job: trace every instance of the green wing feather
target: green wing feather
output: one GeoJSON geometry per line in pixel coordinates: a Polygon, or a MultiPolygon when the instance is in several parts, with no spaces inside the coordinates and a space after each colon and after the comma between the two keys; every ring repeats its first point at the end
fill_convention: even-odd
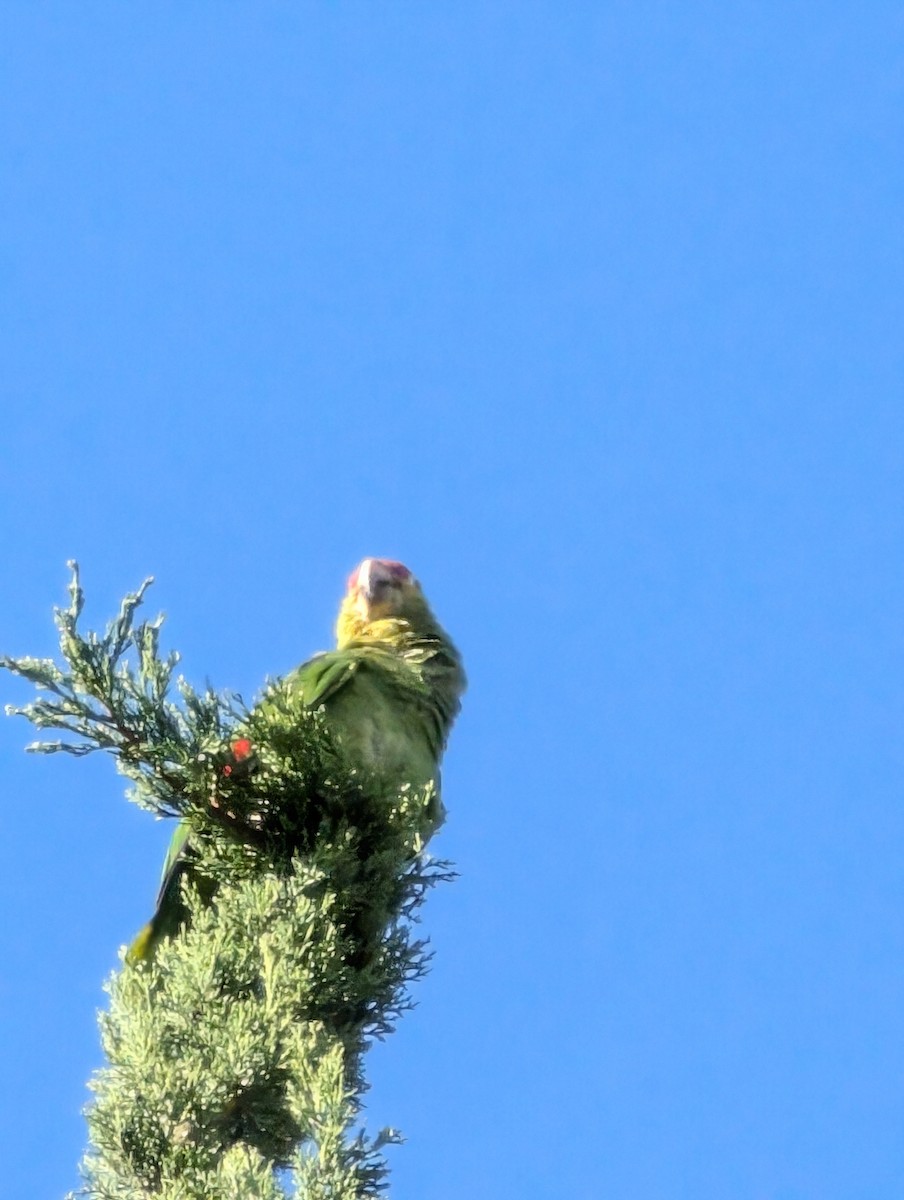
{"type": "Polygon", "coordinates": [[[309,708],[315,708],[324,703],[341,688],[350,682],[359,664],[359,658],[347,650],[320,653],[298,668],[286,679],[290,689],[309,708]]]}

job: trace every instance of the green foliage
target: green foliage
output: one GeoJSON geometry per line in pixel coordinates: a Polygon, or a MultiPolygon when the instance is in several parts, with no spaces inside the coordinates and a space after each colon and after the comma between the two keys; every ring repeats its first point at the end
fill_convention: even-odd
{"type": "Polygon", "coordinates": [[[452,873],[421,855],[421,834],[435,800],[432,787],[392,794],[345,763],[320,714],[306,711],[282,682],[272,683],[262,704],[252,710],[176,681],[181,704],[170,699],[177,656],[158,657],[160,619],[135,625],[135,615],[148,583],[126,599],[103,637],[77,631],[84,598],[74,566],[69,609],[56,612],[65,669],[50,660],[4,659],[0,662],[50,695],[18,710],[41,729],[61,728],[76,740],[41,744],[34,748],[80,754],[107,749],[133,783],[132,798],[150,810],[189,818],[197,851],[196,887],[183,887],[189,920],[177,935],[162,942],[151,962],[125,966],[108,981],[109,1009],[99,1017],[107,1065],[94,1079],[83,1194],[99,1200],[282,1200],[287,1194],[313,1200],[364,1200],[387,1187],[382,1147],[401,1139],[390,1129],[370,1139],[357,1127],[364,1089],[362,1057],[372,1037],[384,1037],[410,1003],[407,986],[425,972],[428,955],[411,927],[429,886],[452,873]],[[230,740],[240,735],[253,744],[253,770],[224,772],[230,740]]]}
{"type": "Polygon", "coordinates": [[[0,657],[0,666],[34,683],[39,692],[49,693],[24,707],[6,706],[8,715],[25,715],[38,729],[60,729],[75,740],[36,741],[27,748],[34,753],[63,752],[79,756],[103,749],[115,755],[118,769],[136,784],[130,798],[162,816],[182,813],[191,802],[186,798],[197,790],[207,755],[221,746],[240,713],[237,699],[229,701],[210,690],[198,694],[181,676],[175,681],[181,704],[170,698],[174,671],[181,658],[175,651],[161,660],[158,639],[163,617],[135,624],[135,614],[153,580],[148,577],[136,592],[128,594],[102,637],[90,630],[82,636],[77,627],[85,603],[77,564],[70,561],[69,607],[53,609],[66,670],[50,659],[0,657]]]}

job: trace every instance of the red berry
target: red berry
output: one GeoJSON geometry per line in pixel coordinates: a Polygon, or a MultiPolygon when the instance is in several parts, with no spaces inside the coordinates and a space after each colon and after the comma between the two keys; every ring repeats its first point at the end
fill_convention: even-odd
{"type": "Polygon", "coordinates": [[[237,761],[241,761],[250,755],[252,748],[252,744],[250,740],[246,738],[236,740],[232,745],[232,749],[234,756],[237,761]]]}

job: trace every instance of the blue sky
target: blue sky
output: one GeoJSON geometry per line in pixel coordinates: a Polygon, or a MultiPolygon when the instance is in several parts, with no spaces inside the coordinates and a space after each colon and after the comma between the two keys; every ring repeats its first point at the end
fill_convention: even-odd
{"type": "MultiPolygon", "coordinates": [[[[426,916],[436,964],[397,1036],[373,1052],[369,1123],[400,1125],[410,1141],[392,1154],[394,1200],[521,1196],[533,1200],[893,1200],[904,1190],[904,934],[901,874],[904,304],[904,20],[890,3],[178,3],[86,3],[9,5],[0,18],[0,498],[7,586],[0,593],[0,641],[7,654],[52,652],[51,604],[64,599],[66,558],[79,558],[95,623],[149,572],[188,677],[247,694],[326,644],[347,571],[366,553],[402,558],[415,569],[466,656],[472,686],[446,762],[447,825],[436,850],[457,860],[461,881],[433,896],[426,916]]],[[[148,915],[168,829],[126,804],[111,762],[27,759],[25,722],[2,721],[0,1037],[4,1196],[57,1196],[76,1183],[86,1077],[100,1062],[94,1015],[117,951],[148,915]]],[[[6,678],[3,700],[25,700],[27,689],[6,678]]]]}

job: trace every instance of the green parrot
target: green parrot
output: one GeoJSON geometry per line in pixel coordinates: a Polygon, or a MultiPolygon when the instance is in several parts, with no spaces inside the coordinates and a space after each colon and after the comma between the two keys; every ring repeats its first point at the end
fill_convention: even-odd
{"type": "MultiPolygon", "coordinates": [[[[393,787],[436,785],[434,806],[424,840],[437,829],[445,817],[439,791],[439,763],[466,684],[459,653],[435,618],[416,579],[402,562],[366,557],[350,576],[336,624],[336,650],[315,655],[285,679],[291,695],[309,709],[320,708],[349,766],[361,768],[393,787]]],[[[180,881],[192,863],[189,822],[181,820],[175,830],[164,863],[156,911],[127,951],[127,962],[150,960],[159,941],[176,933],[185,920],[180,881]]],[[[250,749],[250,742],[242,739],[232,744],[234,757],[239,761],[250,749]]]]}

